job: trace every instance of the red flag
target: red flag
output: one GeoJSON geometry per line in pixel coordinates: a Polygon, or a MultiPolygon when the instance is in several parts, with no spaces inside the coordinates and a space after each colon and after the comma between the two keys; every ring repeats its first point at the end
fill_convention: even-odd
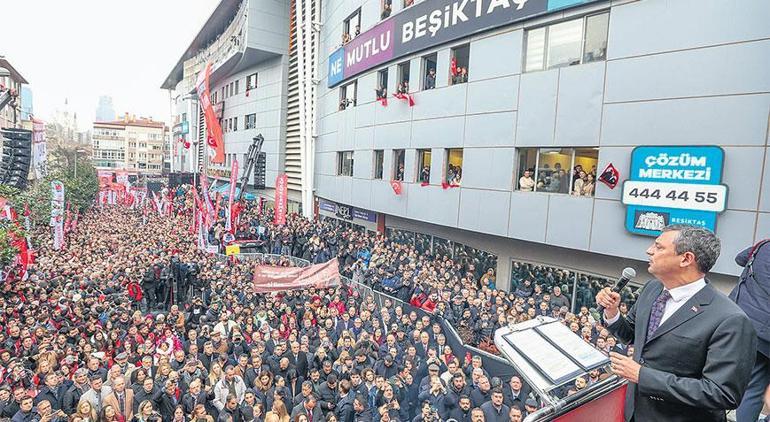
{"type": "Polygon", "coordinates": [[[452,57],[451,61],[450,62],[450,71],[452,76],[456,76],[457,74],[457,61],[455,57],[452,57]]]}
{"type": "Polygon", "coordinates": [[[247,89],[245,93],[245,96],[248,97],[250,92],[251,91],[247,89]]]}
{"type": "Polygon", "coordinates": [[[448,182],[444,181],[442,181],[441,185],[443,190],[444,188],[445,190],[449,188],[450,186],[450,184],[448,182]]]}
{"type": "Polygon", "coordinates": [[[420,186],[422,187],[429,186],[429,182],[424,182],[426,181],[422,182],[421,182],[420,186]]]}
{"type": "Polygon", "coordinates": [[[620,175],[618,170],[614,166],[611,162],[604,170],[599,177],[599,180],[607,185],[610,189],[614,189],[618,185],[620,175]]]}
{"type": "Polygon", "coordinates": [[[380,101],[381,105],[387,107],[388,105],[388,101],[386,96],[385,96],[381,98],[380,97],[380,101]]]}
{"type": "Polygon", "coordinates": [[[393,190],[396,195],[401,195],[402,191],[402,185],[401,181],[395,180],[391,180],[390,184],[393,190]]]}
{"type": "Polygon", "coordinates": [[[397,98],[406,101],[410,107],[414,106],[415,104],[414,100],[411,94],[407,93],[397,93],[392,95],[397,98]]]}

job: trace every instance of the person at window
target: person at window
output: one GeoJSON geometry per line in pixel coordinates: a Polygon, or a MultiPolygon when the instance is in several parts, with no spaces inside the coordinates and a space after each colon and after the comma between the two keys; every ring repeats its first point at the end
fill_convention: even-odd
{"type": "Polygon", "coordinates": [[[425,183],[429,183],[430,181],[430,168],[428,165],[424,165],[422,169],[420,175],[420,182],[425,183]]]}
{"type": "Polygon", "coordinates": [[[468,70],[467,65],[466,67],[462,67],[460,70],[460,83],[467,83],[468,81],[468,70]]]}
{"type": "Polygon", "coordinates": [[[546,177],[546,182],[543,190],[548,192],[557,193],[561,191],[560,179],[555,171],[552,176],[546,177]]]}
{"type": "Polygon", "coordinates": [[[405,180],[404,179],[404,164],[402,163],[400,163],[398,167],[397,173],[396,176],[396,180],[401,181],[405,180]]]}
{"type": "Polygon", "coordinates": [[[589,196],[589,197],[594,195],[595,183],[595,177],[592,173],[587,174],[586,179],[582,187],[581,192],[581,196],[589,196]]]}
{"type": "Polygon", "coordinates": [[[383,9],[381,15],[381,19],[385,19],[389,17],[391,15],[392,9],[390,2],[386,2],[383,6],[383,9]]]}
{"type": "Polygon", "coordinates": [[[376,99],[379,100],[387,97],[387,89],[385,86],[381,86],[377,89],[375,89],[376,93],[376,99]]]}
{"type": "Polygon", "coordinates": [[[573,189],[575,183],[580,177],[580,171],[584,171],[582,165],[578,164],[574,166],[572,178],[573,178],[573,189]]]}
{"type": "Polygon", "coordinates": [[[358,37],[356,36],[360,35],[360,25],[356,25],[355,28],[354,37],[358,37]]]}
{"type": "Polygon", "coordinates": [[[399,84],[397,88],[397,93],[402,94],[407,94],[409,91],[409,84],[408,80],[405,80],[399,84]]]}
{"type": "Polygon", "coordinates": [[[405,8],[408,7],[412,6],[414,4],[414,0],[405,0],[404,5],[405,8]]]}
{"type": "Polygon", "coordinates": [[[349,33],[345,32],[342,36],[342,44],[344,45],[350,42],[351,38],[349,33]]]}
{"type": "Polygon", "coordinates": [[[562,193],[566,194],[569,193],[569,182],[567,172],[563,169],[559,169],[555,177],[559,178],[558,179],[559,185],[558,193],[562,193]]]}
{"type": "Polygon", "coordinates": [[[575,181],[572,194],[575,196],[583,196],[583,188],[587,181],[587,175],[585,171],[581,170],[578,172],[578,176],[575,181]]]}
{"type": "Polygon", "coordinates": [[[425,88],[426,90],[433,89],[435,88],[436,80],[436,73],[435,68],[430,68],[427,75],[426,74],[425,83],[425,88]]]}
{"type": "Polygon", "coordinates": [[[524,171],[524,173],[519,180],[519,190],[527,192],[532,192],[535,186],[535,182],[532,176],[532,171],[528,169],[524,171]]]}

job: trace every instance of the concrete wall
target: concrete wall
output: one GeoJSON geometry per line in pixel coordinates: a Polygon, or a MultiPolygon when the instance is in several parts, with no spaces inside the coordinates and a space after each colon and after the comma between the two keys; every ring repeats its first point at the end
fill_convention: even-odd
{"type": "MultiPolygon", "coordinates": [[[[415,93],[415,107],[393,99],[387,108],[374,101],[377,69],[358,77],[358,105],[338,112],[339,88],[326,89],[326,57],[340,45],[342,20],[360,6],[362,10],[362,32],[379,20],[379,1],[325,1],[321,52],[315,186],[318,195],[338,202],[457,230],[456,235],[484,234],[548,245],[561,253],[540,252],[542,262],[572,260],[562,252],[570,249],[579,258],[584,251],[642,261],[651,238],[628,234],[624,228],[625,208],[620,202],[621,188],[611,190],[599,182],[594,198],[513,191],[517,148],[559,146],[599,147],[599,170],[612,161],[624,179],[628,174],[631,150],[638,145],[721,145],[727,154],[723,182],[729,186],[728,208],[718,219],[717,232],[723,243],[723,253],[713,271],[732,276],[740,271],[732,259],[738,251],[770,233],[770,150],[768,146],[768,121],[770,101],[770,2],[759,0],[728,2],[713,0],[656,0],[612,2],[606,61],[522,74],[525,28],[553,20],[609,8],[611,4],[602,2],[425,51],[411,58],[412,90],[419,86],[420,56],[438,52],[438,88],[415,93]],[[451,46],[470,43],[470,83],[447,87],[446,77],[451,46]],[[444,165],[443,148],[464,148],[463,187],[444,190],[438,185],[444,165]],[[392,149],[406,149],[406,174],[402,195],[394,195],[388,183],[393,156],[392,149]],[[432,184],[424,188],[414,182],[418,148],[433,148],[432,184]],[[354,177],[336,177],[336,151],[355,150],[354,177]],[[385,180],[371,180],[374,149],[385,149],[385,180]]],[[[396,63],[390,63],[388,92],[395,92],[396,63]]],[[[510,245],[509,256],[526,253],[510,245]]]]}
{"type": "Polygon", "coordinates": [[[217,82],[212,85],[212,92],[218,92],[218,101],[222,100],[222,87],[238,79],[239,83],[239,94],[225,98],[223,119],[238,117],[238,130],[224,133],[225,147],[225,154],[236,154],[239,164],[239,178],[243,173],[246,154],[253,138],[260,133],[266,138],[261,150],[266,153],[266,186],[272,186],[278,174],[283,171],[283,165],[285,146],[286,86],[288,65],[286,56],[279,56],[217,82]],[[258,86],[246,95],[246,76],[258,72],[258,86]],[[256,129],[244,130],[245,118],[249,114],[256,114],[256,129]]]}

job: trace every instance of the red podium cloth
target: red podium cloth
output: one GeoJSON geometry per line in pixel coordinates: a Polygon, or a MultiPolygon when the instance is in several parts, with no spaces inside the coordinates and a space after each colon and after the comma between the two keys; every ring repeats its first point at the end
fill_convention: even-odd
{"type": "Polygon", "coordinates": [[[625,397],[627,385],[623,386],[597,399],[587,403],[573,410],[566,414],[554,419],[555,422],[624,422],[624,411],[625,397]]]}

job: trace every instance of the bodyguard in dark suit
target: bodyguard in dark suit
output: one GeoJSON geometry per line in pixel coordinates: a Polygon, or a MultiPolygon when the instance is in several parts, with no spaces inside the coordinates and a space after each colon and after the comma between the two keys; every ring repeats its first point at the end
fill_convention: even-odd
{"type": "Polygon", "coordinates": [[[606,288],[597,295],[597,303],[605,308],[604,316],[609,330],[623,342],[635,344],[633,358],[614,353],[610,354],[613,372],[630,381],[626,398],[625,417],[627,421],[726,421],[725,410],[737,408],[746,388],[756,354],[756,333],[746,315],[731,301],[707,282],[704,277],[713,266],[720,253],[720,241],[713,233],[703,228],[684,225],[674,225],[666,227],[647,252],[649,256],[649,272],[657,277],[644,286],[637,301],[625,317],[618,313],[620,296],[606,288]]]}
{"type": "Polygon", "coordinates": [[[753,324],[758,336],[756,361],[752,372],[750,381],[742,401],[736,412],[736,422],[756,422],[763,407],[763,396],[770,382],[770,239],[765,239],[739,253],[735,259],[736,263],[744,268],[737,285],[729,295],[747,315],[753,324]]]}

